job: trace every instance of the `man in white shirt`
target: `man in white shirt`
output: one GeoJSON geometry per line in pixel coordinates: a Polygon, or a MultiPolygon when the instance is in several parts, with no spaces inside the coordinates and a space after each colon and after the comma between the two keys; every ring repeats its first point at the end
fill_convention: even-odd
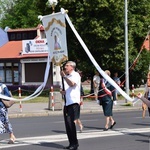
{"type": "Polygon", "coordinates": [[[77,135],[76,131],[75,120],[79,119],[80,101],[80,94],[81,82],[81,78],[78,72],[75,71],[76,63],[72,61],[68,61],[65,65],[64,70],[65,68],[65,72],[63,71],[60,72],[60,74],[63,78],[63,87],[65,88],[60,91],[64,96],[65,103],[64,110],[64,118],[66,129],[67,134],[69,142],[69,146],[63,148],[66,149],[73,150],[77,150],[79,145],[78,142],[77,135]]]}

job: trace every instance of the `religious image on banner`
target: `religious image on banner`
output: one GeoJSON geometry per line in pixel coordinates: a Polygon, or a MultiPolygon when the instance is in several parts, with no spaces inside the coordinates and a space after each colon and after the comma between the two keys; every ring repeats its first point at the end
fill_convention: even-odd
{"type": "Polygon", "coordinates": [[[61,42],[58,36],[59,35],[54,35],[54,50],[60,50],[61,48],[61,42]]]}
{"type": "Polygon", "coordinates": [[[61,63],[67,60],[68,60],[68,55],[66,39],[66,27],[64,14],[60,13],[54,13],[50,15],[44,16],[43,15],[42,22],[44,26],[47,40],[49,49],[50,51],[50,57],[52,62],[56,65],[61,65],[61,63]]]}

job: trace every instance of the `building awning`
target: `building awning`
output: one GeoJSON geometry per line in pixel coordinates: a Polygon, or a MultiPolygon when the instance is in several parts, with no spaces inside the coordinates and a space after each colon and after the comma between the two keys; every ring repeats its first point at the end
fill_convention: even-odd
{"type": "Polygon", "coordinates": [[[8,42],[1,47],[0,48],[0,60],[3,59],[16,59],[31,58],[36,58],[47,57],[48,54],[47,53],[39,54],[28,54],[22,55],[22,41],[10,41],[8,42]]]}

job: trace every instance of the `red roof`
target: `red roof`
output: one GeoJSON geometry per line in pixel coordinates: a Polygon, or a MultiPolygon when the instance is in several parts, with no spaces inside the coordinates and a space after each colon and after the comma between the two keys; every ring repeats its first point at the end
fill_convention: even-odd
{"type": "Polygon", "coordinates": [[[22,49],[22,41],[10,41],[8,42],[4,45],[1,47],[0,48],[0,59],[17,59],[28,58],[47,57],[48,54],[44,53],[45,54],[33,54],[21,55],[22,49]]]}
{"type": "Polygon", "coordinates": [[[8,29],[7,33],[8,32],[15,32],[28,31],[36,31],[37,29],[41,29],[39,30],[44,31],[44,27],[40,24],[36,27],[32,28],[24,28],[12,29],[8,29]]]}

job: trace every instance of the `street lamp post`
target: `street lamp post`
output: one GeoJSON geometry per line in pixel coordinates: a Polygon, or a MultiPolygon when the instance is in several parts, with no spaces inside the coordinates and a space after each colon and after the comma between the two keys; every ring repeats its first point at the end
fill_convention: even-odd
{"type": "MultiPolygon", "coordinates": [[[[127,0],[125,0],[125,74],[126,86],[125,84],[126,88],[126,92],[129,96],[129,65],[128,62],[129,64],[128,59],[128,11],[127,4],[127,0]]],[[[127,100],[126,101],[127,103],[127,100]]]]}

